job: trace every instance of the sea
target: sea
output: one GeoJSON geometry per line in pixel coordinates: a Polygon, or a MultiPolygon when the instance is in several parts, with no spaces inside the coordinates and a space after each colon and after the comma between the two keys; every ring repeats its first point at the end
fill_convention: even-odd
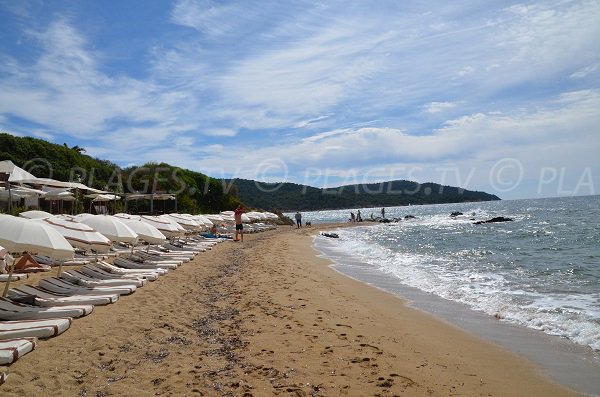
{"type": "Polygon", "coordinates": [[[360,211],[364,221],[357,227],[332,230],[339,238],[315,235],[314,246],[322,255],[334,262],[333,268],[344,274],[407,299],[412,306],[427,311],[471,332],[526,356],[538,363],[547,374],[562,383],[590,395],[600,395],[600,196],[497,201],[453,204],[385,207],[385,217],[398,222],[382,223],[369,221],[381,216],[381,208],[303,212],[303,222],[310,221],[314,227],[319,224],[350,221],[350,213],[360,211]],[[499,216],[510,218],[510,222],[475,224],[499,216]],[[459,216],[450,216],[454,212],[461,212],[459,216]]]}

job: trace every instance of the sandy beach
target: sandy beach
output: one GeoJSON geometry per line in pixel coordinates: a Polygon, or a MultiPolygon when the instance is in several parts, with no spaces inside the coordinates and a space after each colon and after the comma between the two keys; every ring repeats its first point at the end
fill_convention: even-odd
{"type": "MultiPolygon", "coordinates": [[[[547,380],[526,360],[431,316],[406,306],[401,299],[344,276],[331,269],[327,260],[319,258],[312,247],[312,235],[321,229],[314,227],[300,230],[281,226],[279,230],[246,236],[243,243],[225,242],[198,256],[194,260],[112,305],[95,308],[91,315],[75,321],[66,333],[56,338],[40,341],[36,350],[11,366],[8,380],[0,389],[1,396],[262,396],[281,395],[304,396],[564,396],[579,395],[547,380]]],[[[27,282],[35,284],[35,277],[27,282]]]]}

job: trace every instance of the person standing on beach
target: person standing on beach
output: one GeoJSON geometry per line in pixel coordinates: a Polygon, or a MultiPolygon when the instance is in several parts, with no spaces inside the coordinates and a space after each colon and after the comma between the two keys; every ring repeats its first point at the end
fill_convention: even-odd
{"type": "Polygon", "coordinates": [[[351,218],[351,222],[355,222],[355,214],[352,212],[350,212],[351,218]]]}
{"type": "Polygon", "coordinates": [[[385,208],[382,208],[381,211],[382,218],[385,219],[385,208]]]}
{"type": "Polygon", "coordinates": [[[359,210],[357,211],[356,220],[358,222],[362,222],[362,220],[361,211],[359,210]]]}
{"type": "Polygon", "coordinates": [[[301,213],[298,211],[295,215],[295,219],[297,224],[297,228],[301,228],[302,226],[302,220],[301,222],[302,217],[301,213]]]}
{"type": "Polygon", "coordinates": [[[243,231],[242,214],[245,212],[240,204],[235,210],[234,212],[234,216],[236,227],[235,241],[240,241],[239,237],[238,239],[238,233],[241,238],[241,242],[243,242],[243,231]]]}

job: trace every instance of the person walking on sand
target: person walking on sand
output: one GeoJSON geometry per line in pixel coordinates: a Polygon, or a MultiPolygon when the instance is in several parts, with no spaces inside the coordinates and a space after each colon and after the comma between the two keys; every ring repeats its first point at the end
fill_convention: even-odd
{"type": "Polygon", "coordinates": [[[302,220],[301,222],[302,217],[301,213],[298,211],[295,215],[296,225],[297,223],[297,228],[301,228],[302,226],[302,220]]]}
{"type": "Polygon", "coordinates": [[[240,204],[235,210],[234,212],[234,216],[236,227],[235,225],[236,230],[235,239],[234,241],[239,241],[243,242],[243,233],[242,214],[245,212],[240,204]],[[238,237],[238,233],[241,239],[241,241],[238,237]]]}

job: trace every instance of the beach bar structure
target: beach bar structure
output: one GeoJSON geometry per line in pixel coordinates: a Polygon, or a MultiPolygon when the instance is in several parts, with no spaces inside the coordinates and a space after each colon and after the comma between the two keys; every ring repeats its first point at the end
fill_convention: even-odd
{"type": "Polygon", "coordinates": [[[12,211],[15,202],[19,206],[41,208],[41,200],[49,201],[50,211],[53,207],[53,203],[57,203],[56,211],[63,212],[64,201],[71,202],[71,210],[73,213],[79,190],[88,194],[111,194],[109,192],[89,187],[79,182],[68,182],[60,181],[48,178],[40,178],[17,166],[10,160],[0,161],[0,202],[6,202],[8,212],[12,211]]]}
{"type": "Polygon", "coordinates": [[[159,211],[155,211],[155,201],[163,201],[163,208],[161,212],[164,213],[171,212],[166,209],[166,203],[170,201],[174,202],[174,212],[177,212],[177,199],[176,195],[172,194],[162,193],[152,193],[148,194],[140,193],[130,193],[124,195],[125,205],[124,211],[128,213],[128,202],[133,201],[145,200],[149,201],[150,207],[150,214],[153,214],[159,211]]]}

